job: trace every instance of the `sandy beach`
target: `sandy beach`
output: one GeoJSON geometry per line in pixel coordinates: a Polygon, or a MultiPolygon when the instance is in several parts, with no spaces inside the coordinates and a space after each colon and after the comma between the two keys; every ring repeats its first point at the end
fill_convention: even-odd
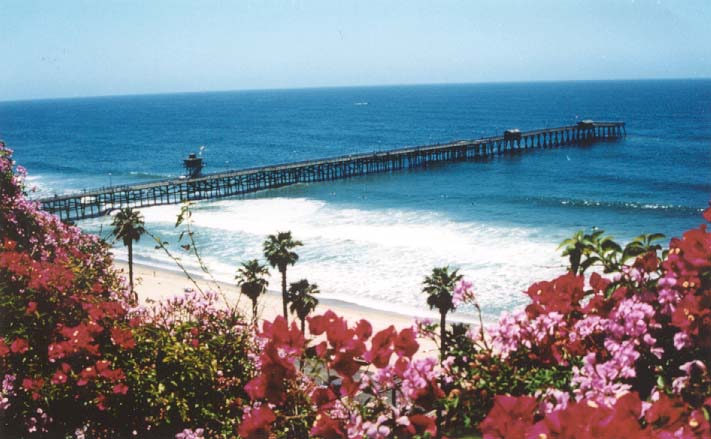
{"type": "MultiPolygon", "coordinates": [[[[140,303],[145,303],[146,299],[156,300],[167,299],[183,292],[185,288],[194,288],[194,284],[182,273],[134,263],[134,273],[135,289],[138,295],[140,303]]],[[[361,319],[366,319],[373,325],[374,333],[393,324],[398,330],[414,325],[414,317],[355,305],[343,302],[319,298],[320,302],[314,314],[320,314],[330,309],[350,322],[355,322],[361,319]]],[[[251,315],[251,302],[247,297],[241,296],[237,287],[223,282],[214,282],[203,277],[193,276],[203,290],[217,291],[217,285],[231,303],[236,302],[246,315],[251,315]]],[[[282,305],[281,292],[270,290],[259,299],[259,318],[271,320],[282,313],[282,305]]],[[[417,356],[437,355],[437,349],[434,343],[429,340],[419,339],[420,349],[417,356]]],[[[128,277],[128,263],[115,260],[114,265],[128,277]]]]}

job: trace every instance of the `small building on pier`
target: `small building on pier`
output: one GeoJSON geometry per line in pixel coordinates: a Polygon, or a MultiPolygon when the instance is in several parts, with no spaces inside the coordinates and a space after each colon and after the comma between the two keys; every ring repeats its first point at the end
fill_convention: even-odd
{"type": "Polygon", "coordinates": [[[185,177],[189,179],[200,177],[204,166],[203,159],[199,157],[194,153],[190,153],[187,158],[183,160],[184,167],[186,171],[185,177]]]}
{"type": "Polygon", "coordinates": [[[517,141],[521,139],[522,138],[522,134],[520,130],[521,129],[509,129],[504,132],[504,140],[507,141],[517,141]]]}

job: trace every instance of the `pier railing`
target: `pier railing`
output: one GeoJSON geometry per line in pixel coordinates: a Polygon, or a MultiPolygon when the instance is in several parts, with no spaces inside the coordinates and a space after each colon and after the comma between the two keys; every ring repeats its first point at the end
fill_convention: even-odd
{"type": "Polygon", "coordinates": [[[180,203],[186,201],[223,198],[300,183],[320,182],[412,168],[426,167],[432,163],[487,159],[498,155],[573,144],[587,144],[603,140],[613,140],[626,135],[624,122],[600,122],[584,121],[574,125],[521,132],[517,130],[508,130],[500,136],[458,141],[442,144],[402,148],[379,152],[354,154],[317,160],[312,160],[207,174],[192,179],[180,178],[137,184],[113,186],[64,195],[57,195],[39,200],[44,210],[56,214],[63,220],[77,220],[105,215],[116,209],[127,207],[145,207],[180,203]]]}

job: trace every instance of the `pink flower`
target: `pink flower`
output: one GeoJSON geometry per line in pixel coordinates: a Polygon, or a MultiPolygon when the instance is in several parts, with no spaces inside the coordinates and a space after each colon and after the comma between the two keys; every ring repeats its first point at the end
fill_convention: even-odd
{"type": "Polygon", "coordinates": [[[688,334],[684,332],[677,332],[674,336],[674,345],[677,350],[681,350],[687,347],[691,346],[691,340],[688,334]]]}
{"type": "Polygon", "coordinates": [[[190,429],[185,429],[181,432],[180,432],[175,435],[175,439],[200,439],[204,438],[204,429],[198,428],[194,430],[190,429]]]}
{"type": "Polygon", "coordinates": [[[452,302],[455,307],[469,302],[473,302],[475,300],[475,296],[472,283],[464,279],[460,280],[455,287],[452,298],[452,302]]]}

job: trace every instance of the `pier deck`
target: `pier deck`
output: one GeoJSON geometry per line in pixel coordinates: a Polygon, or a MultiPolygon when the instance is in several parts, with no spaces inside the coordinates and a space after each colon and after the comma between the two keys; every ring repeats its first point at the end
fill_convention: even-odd
{"type": "Polygon", "coordinates": [[[39,200],[44,210],[56,214],[63,220],[78,220],[105,215],[116,209],[127,207],[145,207],[180,203],[187,201],[223,198],[300,183],[320,182],[412,168],[425,167],[432,163],[487,159],[493,156],[541,148],[549,148],[572,144],[587,144],[603,140],[613,140],[626,135],[624,122],[600,122],[584,121],[574,125],[528,131],[509,130],[500,136],[458,141],[442,144],[402,148],[379,152],[354,154],[338,157],[207,174],[194,178],[179,178],[138,184],[113,186],[64,195],[57,195],[39,200]]]}

